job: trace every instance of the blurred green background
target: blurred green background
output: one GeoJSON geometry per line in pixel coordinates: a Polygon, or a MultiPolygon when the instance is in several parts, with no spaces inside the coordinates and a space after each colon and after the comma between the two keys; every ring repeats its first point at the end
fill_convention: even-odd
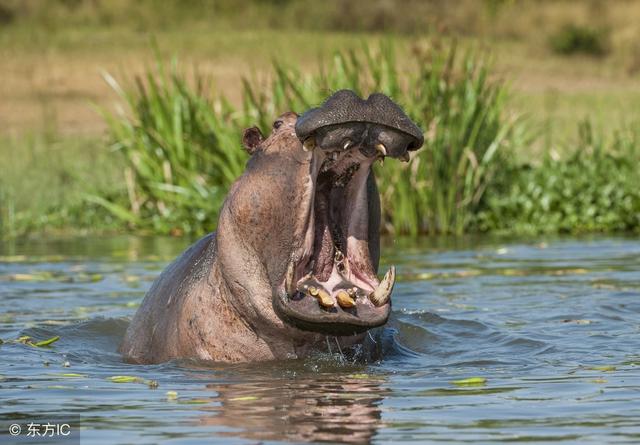
{"type": "Polygon", "coordinates": [[[638,230],[640,213],[636,106],[640,100],[640,1],[412,0],[330,0],[322,2],[295,0],[166,0],[0,0],[0,232],[4,238],[47,232],[145,231],[155,233],[198,234],[215,228],[215,211],[232,175],[241,169],[245,158],[228,153],[241,147],[235,136],[243,125],[267,122],[288,107],[300,108],[318,101],[333,88],[381,89],[395,97],[427,131],[427,146],[408,168],[414,174],[409,180],[398,165],[377,172],[386,188],[385,231],[400,233],[460,233],[471,231],[541,232],[638,230]],[[167,122],[181,122],[180,132],[161,126],[161,119],[144,119],[144,113],[157,113],[168,106],[167,122]],[[194,147],[195,159],[174,156],[181,146],[194,147]],[[167,167],[186,174],[166,176],[167,167]],[[227,144],[208,143],[210,137],[227,144]],[[124,92],[114,92],[115,81],[124,92]],[[160,90],[148,89],[157,81],[160,90]]]}

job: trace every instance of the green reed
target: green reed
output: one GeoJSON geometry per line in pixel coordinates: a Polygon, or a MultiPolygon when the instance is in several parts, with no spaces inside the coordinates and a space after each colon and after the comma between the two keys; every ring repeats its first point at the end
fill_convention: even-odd
{"type": "Polygon", "coordinates": [[[119,115],[103,112],[109,126],[114,149],[123,155],[126,165],[122,179],[127,187],[127,203],[110,201],[98,196],[91,196],[90,200],[103,206],[123,222],[133,227],[160,233],[201,233],[215,226],[218,210],[230,184],[242,173],[245,155],[239,147],[242,127],[233,116],[234,112],[221,97],[214,102],[210,97],[207,80],[196,73],[191,84],[185,74],[179,72],[174,63],[170,68],[158,63],[156,68],[148,71],[145,77],[135,79],[134,85],[126,91],[109,75],[105,73],[105,78],[128,106],[128,110],[119,115]]]}
{"type": "Polygon", "coordinates": [[[200,233],[214,228],[218,209],[232,181],[242,172],[246,156],[240,147],[242,129],[256,124],[266,133],[277,115],[290,109],[299,113],[320,103],[337,89],[348,88],[365,97],[378,90],[395,99],[425,131],[425,145],[407,165],[391,159],[376,171],[384,209],[383,226],[386,231],[401,233],[463,233],[482,202],[487,186],[510,159],[511,149],[524,142],[524,128],[519,120],[505,115],[505,84],[490,77],[487,65],[478,53],[458,54],[454,45],[426,50],[415,50],[398,61],[396,49],[388,43],[373,47],[363,46],[361,50],[337,52],[331,60],[322,62],[316,74],[306,75],[295,68],[274,61],[270,83],[244,79],[242,106],[235,110],[222,94],[210,91],[207,79],[197,73],[191,79],[174,65],[167,67],[160,64],[124,90],[110,75],[105,77],[127,104],[130,110],[119,116],[105,112],[115,149],[123,154],[127,164],[124,177],[128,192],[127,202],[114,202],[92,197],[128,225],[157,232],[200,233]]]}

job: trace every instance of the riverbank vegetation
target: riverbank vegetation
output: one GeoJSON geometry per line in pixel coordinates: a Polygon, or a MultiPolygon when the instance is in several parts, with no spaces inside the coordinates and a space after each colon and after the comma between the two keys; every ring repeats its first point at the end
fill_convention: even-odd
{"type": "Polygon", "coordinates": [[[640,97],[634,78],[640,55],[625,24],[640,10],[631,4],[624,15],[616,7],[598,13],[597,5],[576,6],[576,2],[469,2],[465,17],[452,15],[445,2],[426,2],[430,14],[378,14],[379,4],[345,25],[348,14],[333,14],[343,6],[323,9],[306,25],[298,1],[266,2],[250,10],[258,15],[237,16],[218,1],[215,11],[203,0],[169,15],[170,5],[160,11],[142,2],[75,2],[0,2],[2,67],[7,75],[0,112],[6,130],[0,136],[0,152],[3,162],[0,184],[0,236],[13,237],[50,231],[121,231],[197,235],[215,228],[218,208],[232,180],[242,171],[246,157],[240,147],[241,129],[257,124],[266,132],[275,116],[287,108],[300,112],[342,87],[364,94],[380,90],[392,96],[424,128],[426,144],[407,165],[390,160],[376,170],[383,201],[385,232],[399,234],[458,234],[468,232],[538,233],[543,232],[630,231],[640,228],[637,118],[631,111],[640,97]],[[515,19],[522,7],[551,24],[541,33],[531,33],[535,20],[515,19]],[[88,62],[98,63],[91,72],[82,71],[88,62]],[[389,37],[374,33],[379,28],[395,34],[389,37]]]}
{"type": "Polygon", "coordinates": [[[329,62],[321,66],[318,74],[306,76],[295,68],[275,62],[270,83],[245,80],[241,108],[234,108],[223,94],[204,90],[210,82],[196,73],[191,83],[175,68],[159,67],[126,89],[109,76],[109,81],[127,103],[128,110],[120,116],[107,115],[115,150],[122,153],[127,165],[124,177],[128,192],[126,202],[111,202],[95,196],[90,200],[102,205],[121,221],[134,227],[162,233],[203,233],[215,227],[218,209],[231,183],[243,170],[246,157],[238,145],[243,129],[257,124],[267,135],[279,110],[293,110],[299,113],[321,102],[330,92],[346,88],[365,96],[378,90],[397,100],[414,121],[422,123],[427,135],[425,148],[417,152],[408,166],[392,161],[376,169],[384,210],[383,226],[387,232],[417,234],[462,233],[468,229],[473,216],[482,206],[485,191],[516,148],[527,143],[526,132],[519,118],[507,115],[504,108],[506,90],[501,82],[490,79],[488,68],[480,55],[469,51],[458,55],[455,45],[415,52],[415,62],[403,72],[398,64],[394,47],[387,43],[374,47],[364,46],[358,51],[337,52],[329,62]]]}

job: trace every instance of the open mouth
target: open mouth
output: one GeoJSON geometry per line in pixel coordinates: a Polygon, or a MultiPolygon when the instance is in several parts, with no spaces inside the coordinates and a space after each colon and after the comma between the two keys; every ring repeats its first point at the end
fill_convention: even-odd
{"type": "Polygon", "coordinates": [[[280,317],[298,328],[334,335],[353,335],[384,324],[389,317],[391,305],[390,298],[395,281],[395,268],[391,266],[382,279],[378,278],[369,246],[372,237],[378,242],[377,223],[370,227],[379,215],[370,214],[370,201],[377,193],[370,178],[372,163],[388,156],[408,160],[408,150],[416,150],[422,143],[422,136],[416,126],[410,127],[411,134],[393,125],[386,125],[370,113],[372,106],[369,101],[383,101],[387,119],[394,123],[407,116],[385,96],[375,95],[364,101],[350,92],[337,92],[320,108],[311,110],[297,120],[296,133],[303,142],[303,149],[312,152],[310,171],[313,193],[304,246],[299,257],[290,263],[281,290],[274,300],[274,306],[280,317]],[[344,110],[356,110],[358,116],[369,113],[367,120],[345,118],[344,110]],[[334,113],[339,116],[332,120],[334,113]]]}
{"type": "Polygon", "coordinates": [[[371,166],[377,157],[367,157],[358,146],[333,150],[315,149],[311,165],[315,184],[312,212],[310,216],[303,257],[297,262],[292,262],[285,281],[286,296],[282,300],[281,311],[287,320],[303,329],[344,335],[353,334],[385,323],[389,315],[390,303],[389,299],[395,279],[394,268],[390,269],[381,283],[377,278],[368,247],[369,226],[367,180],[371,166]]]}

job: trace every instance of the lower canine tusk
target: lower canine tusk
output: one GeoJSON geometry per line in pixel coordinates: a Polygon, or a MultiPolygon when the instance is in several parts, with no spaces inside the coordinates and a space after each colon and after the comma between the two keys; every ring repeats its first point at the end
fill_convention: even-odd
{"type": "Polygon", "coordinates": [[[375,145],[376,151],[380,153],[381,155],[385,156],[387,155],[387,151],[385,146],[381,143],[379,143],[375,145]]]}
{"type": "Polygon", "coordinates": [[[295,266],[293,261],[291,261],[288,266],[285,278],[285,290],[288,294],[289,295],[293,295],[296,289],[295,290],[294,282],[295,266]]]}
{"type": "Polygon", "coordinates": [[[377,307],[379,307],[385,304],[389,301],[393,288],[395,281],[395,267],[391,266],[378,286],[369,296],[370,301],[377,307]]]}

